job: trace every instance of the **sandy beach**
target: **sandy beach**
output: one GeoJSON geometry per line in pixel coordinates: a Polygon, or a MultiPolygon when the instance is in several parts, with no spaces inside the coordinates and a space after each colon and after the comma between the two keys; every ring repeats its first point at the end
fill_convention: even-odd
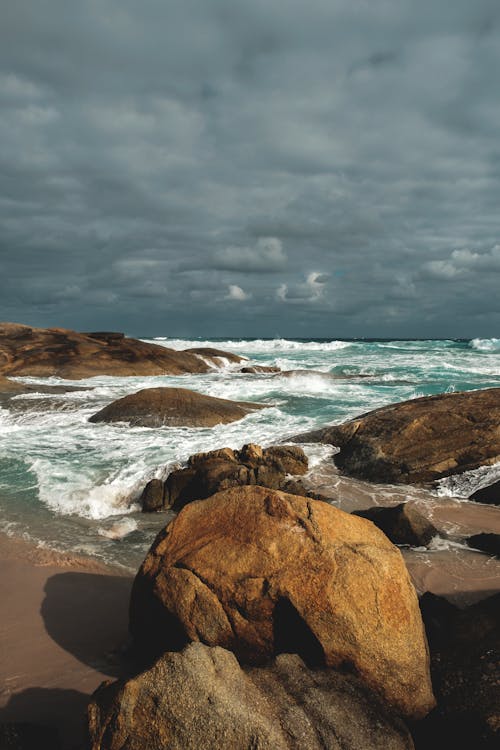
{"type": "Polygon", "coordinates": [[[119,651],[127,642],[128,601],[132,579],[120,572],[83,558],[74,558],[34,547],[26,542],[1,535],[0,540],[0,564],[3,571],[0,580],[0,598],[3,604],[0,630],[0,722],[25,721],[56,726],[59,730],[64,750],[79,750],[82,746],[84,713],[89,696],[102,681],[120,675],[124,669],[119,651]]]}

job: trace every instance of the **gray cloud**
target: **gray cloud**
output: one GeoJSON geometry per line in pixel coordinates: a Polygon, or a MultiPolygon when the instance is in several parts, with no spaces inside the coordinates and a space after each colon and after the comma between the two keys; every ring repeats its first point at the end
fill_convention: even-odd
{"type": "Polygon", "coordinates": [[[497,0],[384,1],[363,4],[363,12],[346,0],[313,0],[307,5],[292,0],[285,11],[279,0],[230,3],[226,0],[174,0],[170,2],[111,0],[104,5],[83,0],[69,12],[64,0],[18,0],[3,9],[0,33],[0,317],[42,325],[65,325],[80,328],[125,328],[129,333],[188,335],[496,336],[500,322],[498,295],[500,174],[498,72],[500,64],[500,9],[497,0]]]}

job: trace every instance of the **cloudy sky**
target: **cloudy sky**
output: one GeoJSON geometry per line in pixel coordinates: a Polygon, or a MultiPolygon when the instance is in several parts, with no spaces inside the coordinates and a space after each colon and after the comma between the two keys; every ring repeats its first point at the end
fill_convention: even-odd
{"type": "Polygon", "coordinates": [[[500,336],[500,2],[494,0],[189,0],[17,0],[2,5],[0,36],[0,319],[81,329],[115,329],[138,335],[211,336],[500,336]]]}

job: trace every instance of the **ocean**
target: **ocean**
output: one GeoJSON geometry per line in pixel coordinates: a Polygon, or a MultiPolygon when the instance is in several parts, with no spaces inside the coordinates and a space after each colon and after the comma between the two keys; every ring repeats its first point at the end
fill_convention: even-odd
{"type": "MultiPolygon", "coordinates": [[[[316,427],[343,421],[383,405],[432,394],[500,386],[500,339],[448,340],[356,340],[214,339],[210,341],[145,337],[149,341],[175,349],[206,346],[232,351],[249,359],[249,364],[278,366],[292,374],[241,374],[238,366],[221,359],[219,367],[200,375],[119,378],[97,377],[70,383],[83,389],[64,393],[17,395],[0,407],[0,530],[52,548],[95,557],[131,570],[136,569],[159,529],[170,518],[169,514],[142,515],[136,502],[145,483],[153,477],[165,477],[173,465],[181,465],[193,453],[225,446],[237,448],[248,442],[270,445],[316,427]],[[90,424],[88,418],[111,401],[142,388],[164,385],[188,388],[217,397],[262,402],[268,407],[232,424],[208,428],[133,428],[120,424],[90,424]]],[[[450,497],[456,507],[473,491],[500,476],[500,464],[443,482],[433,490],[373,485],[340,477],[332,465],[332,448],[313,444],[304,447],[310,458],[311,476],[317,486],[332,490],[338,505],[346,509],[403,500],[411,496],[430,507],[450,497]]],[[[30,385],[69,384],[56,378],[19,378],[30,385]]]]}

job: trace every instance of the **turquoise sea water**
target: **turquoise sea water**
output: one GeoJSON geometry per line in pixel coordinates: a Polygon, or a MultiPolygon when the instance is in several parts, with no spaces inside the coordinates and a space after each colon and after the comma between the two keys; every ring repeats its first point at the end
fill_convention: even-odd
{"type": "MultiPolygon", "coordinates": [[[[206,374],[170,377],[128,378],[97,377],[71,383],[89,389],[61,394],[28,394],[14,397],[0,408],[0,528],[58,548],[95,555],[106,560],[133,567],[142,559],[144,553],[167,516],[146,516],[138,512],[137,498],[146,481],[154,476],[164,476],[173,465],[185,461],[193,452],[225,446],[238,447],[249,441],[268,445],[323,424],[340,422],[383,405],[429,394],[500,386],[500,339],[430,341],[316,340],[309,341],[276,339],[192,341],[163,338],[153,341],[179,350],[193,346],[212,346],[241,354],[254,364],[275,365],[293,374],[240,374],[239,367],[221,360],[220,367],[206,374]],[[268,407],[238,422],[210,429],[176,428],[153,429],[88,423],[88,417],[113,400],[141,388],[163,385],[181,386],[221,398],[264,402],[268,407]]],[[[461,483],[450,484],[449,493],[466,496],[472,487],[486,483],[486,475],[480,472],[461,483]]],[[[319,446],[308,448],[313,467],[332,460],[329,451],[319,446]]],[[[57,379],[23,378],[30,384],[53,384],[68,383],[57,379]]],[[[500,471],[497,465],[487,475],[500,471]]]]}

